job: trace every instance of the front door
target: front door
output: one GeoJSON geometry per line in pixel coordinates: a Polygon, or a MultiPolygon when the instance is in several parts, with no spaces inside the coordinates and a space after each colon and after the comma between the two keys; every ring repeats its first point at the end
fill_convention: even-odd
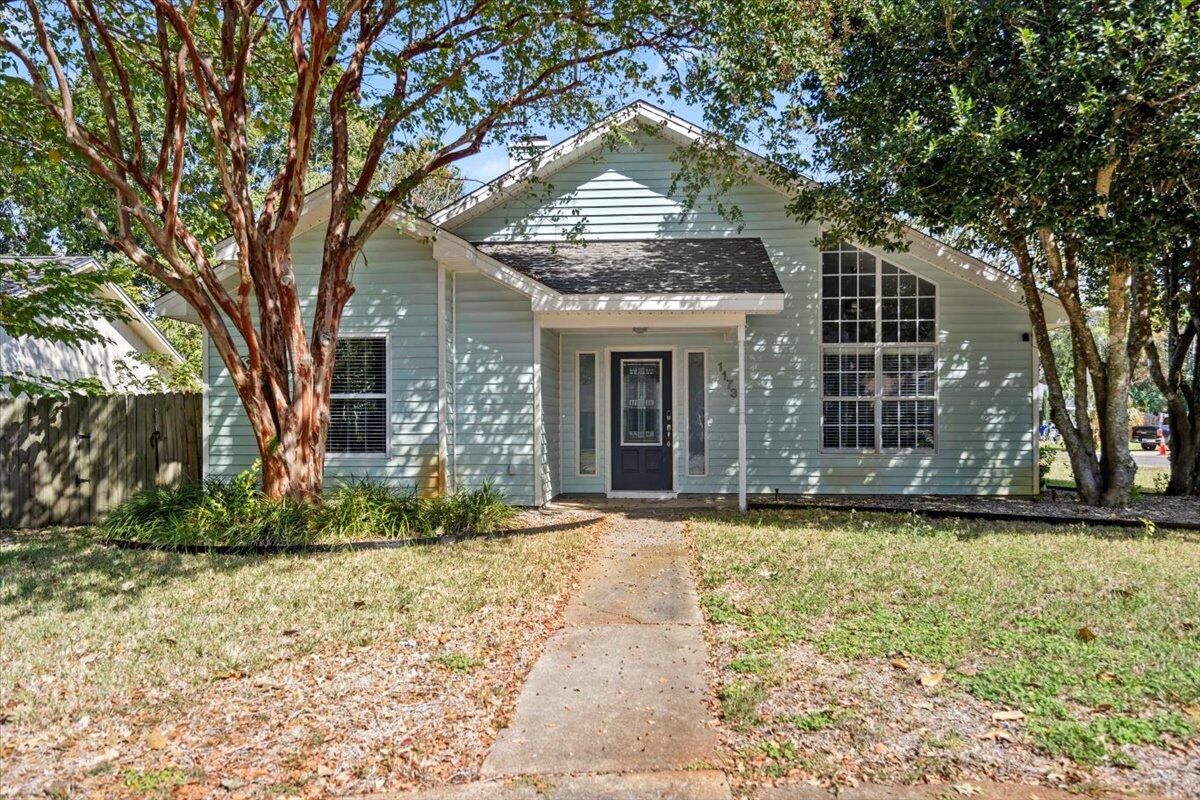
{"type": "Polygon", "coordinates": [[[612,489],[620,491],[671,491],[673,487],[672,432],[672,363],[670,351],[646,352],[613,352],[611,360],[611,413],[612,489]]]}

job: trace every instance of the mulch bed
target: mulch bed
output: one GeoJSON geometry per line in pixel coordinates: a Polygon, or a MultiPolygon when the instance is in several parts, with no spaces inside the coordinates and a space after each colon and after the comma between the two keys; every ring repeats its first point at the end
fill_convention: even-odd
{"type": "Polygon", "coordinates": [[[1073,490],[1049,489],[1041,499],[974,496],[921,495],[803,496],[781,496],[777,499],[757,499],[749,504],[754,508],[818,508],[841,511],[914,513],[933,518],[958,518],[1033,522],[1053,524],[1144,528],[1147,520],[1162,529],[1200,530],[1200,497],[1180,497],[1160,495],[1143,495],[1128,506],[1120,509],[1094,507],[1079,503],[1073,490]]]}

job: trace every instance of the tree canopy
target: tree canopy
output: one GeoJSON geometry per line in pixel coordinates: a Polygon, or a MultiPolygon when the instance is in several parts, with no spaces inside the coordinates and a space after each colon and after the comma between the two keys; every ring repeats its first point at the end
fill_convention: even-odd
{"type": "Polygon", "coordinates": [[[83,209],[103,241],[141,270],[176,292],[195,310],[234,384],[258,442],[267,493],[315,498],[321,490],[333,360],[343,311],[354,291],[351,265],[369,237],[396,215],[424,211],[431,177],[453,180],[452,165],[480,150],[487,139],[506,140],[533,126],[584,125],[656,82],[641,60],[648,51],[673,59],[696,29],[701,9],[681,0],[539,0],[516,2],[401,0],[197,2],[184,6],[163,0],[26,0],[21,18],[9,6],[0,44],[5,91],[40,112],[8,134],[30,152],[52,147],[71,169],[114,200],[83,209]],[[315,174],[328,184],[329,208],[315,298],[303,308],[291,256],[291,242],[315,174]],[[228,234],[234,242],[232,283],[212,257],[211,244],[228,234]]]}
{"type": "Polygon", "coordinates": [[[1127,451],[1128,393],[1136,363],[1150,337],[1156,258],[1194,214],[1196,184],[1183,181],[1182,162],[1195,155],[1200,127],[1200,18],[1188,0],[1125,0],[1046,2],[1023,0],[859,0],[821,8],[825,47],[814,47],[810,37],[796,35],[788,11],[768,0],[750,5],[761,11],[726,18],[726,44],[714,59],[699,63],[697,85],[709,93],[707,112],[714,125],[737,139],[758,140],[796,190],[790,210],[802,219],[820,219],[829,240],[846,238],[887,247],[903,247],[903,225],[912,224],[1010,264],[1021,278],[1050,392],[1052,412],[1068,446],[1082,495],[1093,502],[1124,503],[1130,498],[1134,465],[1127,451]],[[1075,367],[1073,376],[1058,374],[1039,288],[1053,289],[1067,309],[1075,367]],[[1101,339],[1088,325],[1089,309],[1098,305],[1107,311],[1107,335],[1101,339]],[[1076,407],[1068,412],[1063,381],[1074,382],[1076,407]],[[1094,398],[1100,430],[1091,429],[1089,395],[1094,398]],[[811,183],[798,176],[813,170],[826,180],[811,183]],[[748,48],[754,38],[769,46],[748,48]],[[1101,443],[1098,463],[1092,437],[1101,443]]]}

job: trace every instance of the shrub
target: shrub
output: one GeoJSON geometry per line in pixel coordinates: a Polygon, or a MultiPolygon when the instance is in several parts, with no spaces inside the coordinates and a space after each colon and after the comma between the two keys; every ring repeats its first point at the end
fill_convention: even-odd
{"type": "Polygon", "coordinates": [[[1046,479],[1050,472],[1057,456],[1064,448],[1060,445],[1049,442],[1041,442],[1039,445],[1038,462],[1039,484],[1044,487],[1046,479]]]}
{"type": "Polygon", "coordinates": [[[332,487],[321,503],[306,504],[287,499],[271,500],[259,490],[257,470],[250,470],[231,480],[211,480],[174,487],[157,487],[141,491],[113,510],[102,525],[106,537],[150,543],[165,547],[188,545],[212,545],[227,546],[296,545],[317,542],[345,542],[370,539],[396,539],[444,533],[488,532],[500,528],[515,512],[495,489],[486,483],[481,489],[435,498],[420,498],[414,490],[403,491],[365,480],[332,487]]]}

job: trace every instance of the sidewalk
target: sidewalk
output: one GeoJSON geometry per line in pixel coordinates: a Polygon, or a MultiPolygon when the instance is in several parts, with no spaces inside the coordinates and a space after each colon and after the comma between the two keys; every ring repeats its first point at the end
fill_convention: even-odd
{"type": "Polygon", "coordinates": [[[587,568],[566,610],[564,627],[551,638],[529,676],[516,705],[513,721],[500,735],[481,768],[482,783],[445,787],[418,796],[429,798],[519,798],[545,796],[586,799],[725,800],[730,794],[724,775],[712,768],[719,742],[705,697],[705,640],[697,592],[688,564],[682,522],[615,512],[596,559],[587,568]]]}

